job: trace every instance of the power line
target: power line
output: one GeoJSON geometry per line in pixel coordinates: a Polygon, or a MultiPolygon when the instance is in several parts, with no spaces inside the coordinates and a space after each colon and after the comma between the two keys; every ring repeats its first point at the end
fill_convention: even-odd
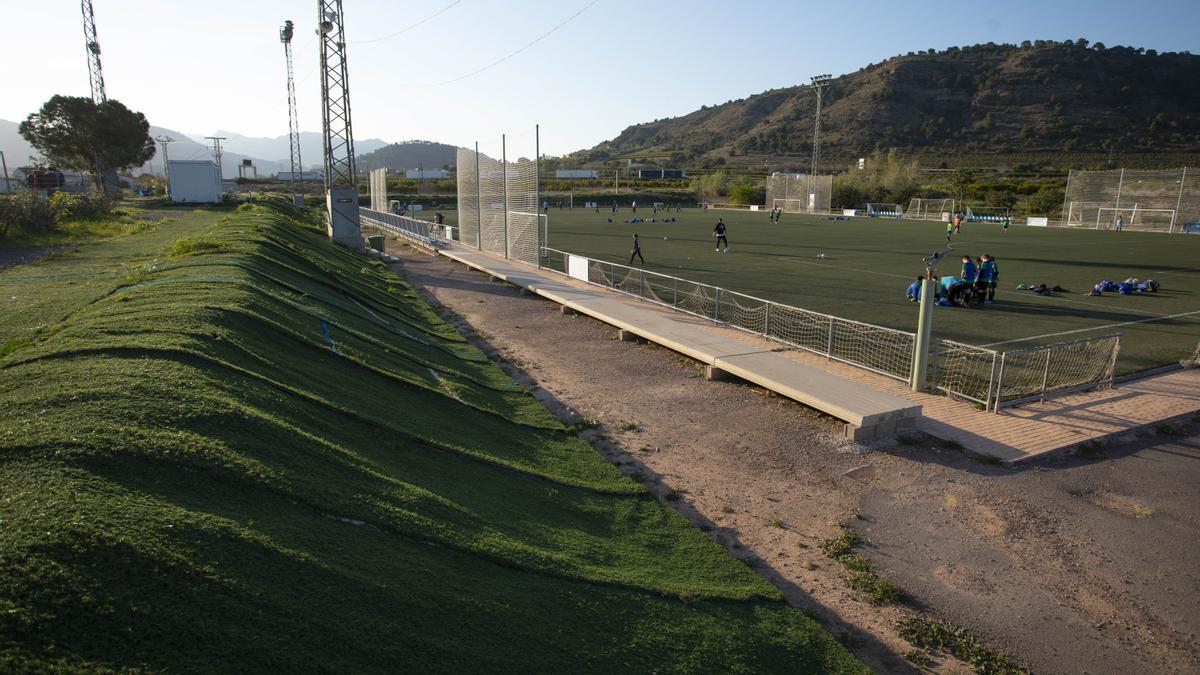
{"type": "Polygon", "coordinates": [[[441,86],[458,82],[477,75],[503,63],[514,57],[548,37],[598,3],[601,0],[591,0],[588,4],[566,19],[532,41],[492,63],[464,75],[448,80],[435,83],[415,85],[397,85],[411,88],[424,88],[441,86]]]}
{"type": "Polygon", "coordinates": [[[352,41],[348,44],[367,44],[391,39],[416,28],[433,19],[452,8],[463,0],[454,0],[450,4],[431,15],[397,32],[382,37],[365,40],[356,41],[352,41]]]}

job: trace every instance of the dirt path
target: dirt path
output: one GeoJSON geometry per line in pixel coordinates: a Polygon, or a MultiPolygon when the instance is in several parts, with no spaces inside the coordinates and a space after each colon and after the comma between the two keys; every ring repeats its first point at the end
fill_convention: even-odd
{"type": "MultiPolygon", "coordinates": [[[[600,426],[586,434],[628,474],[639,476],[735,555],[750,560],[798,606],[814,614],[875,671],[911,672],[901,655],[912,647],[896,633],[895,622],[914,611],[907,607],[873,607],[844,585],[845,569],[822,554],[818,546],[847,523],[867,539],[862,551],[883,573],[911,593],[911,603],[968,627],[991,646],[1009,651],[1034,670],[1046,672],[1189,671],[1200,665],[1194,636],[1200,625],[1200,576],[1189,563],[1200,552],[1196,482],[1200,475],[1200,444],[1193,438],[1158,447],[1145,444],[1100,462],[1071,461],[1016,471],[981,463],[925,441],[871,451],[836,437],[837,422],[748,385],[704,381],[698,365],[665,349],[615,341],[613,329],[586,317],[562,315],[556,306],[450,262],[414,253],[401,253],[396,268],[432,301],[454,312],[460,324],[558,414],[596,420],[600,426]]],[[[941,672],[969,671],[961,662],[946,660],[932,665],[941,672]]]]}
{"type": "Polygon", "coordinates": [[[31,263],[49,254],[68,248],[67,246],[48,246],[50,247],[28,248],[0,248],[0,270],[18,265],[31,263]]]}

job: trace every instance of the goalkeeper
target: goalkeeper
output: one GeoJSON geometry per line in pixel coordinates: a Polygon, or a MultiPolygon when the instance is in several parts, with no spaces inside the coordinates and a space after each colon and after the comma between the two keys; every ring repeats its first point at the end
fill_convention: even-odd
{"type": "Polygon", "coordinates": [[[714,228],[714,234],[717,238],[717,242],[716,251],[721,251],[721,245],[724,244],[724,252],[727,252],[729,247],[726,235],[727,229],[722,218],[719,218],[717,223],[714,228]]]}

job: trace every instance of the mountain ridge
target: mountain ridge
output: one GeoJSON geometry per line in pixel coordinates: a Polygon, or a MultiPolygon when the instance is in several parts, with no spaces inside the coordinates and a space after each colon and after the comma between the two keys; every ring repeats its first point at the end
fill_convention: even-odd
{"type": "MultiPolygon", "coordinates": [[[[1139,154],[1165,152],[1200,156],[1200,95],[1193,84],[1200,79],[1200,57],[1186,52],[1161,52],[1080,41],[1026,41],[1019,45],[995,43],[907,53],[835,78],[823,97],[821,146],[824,168],[892,148],[919,155],[1103,153],[1139,154]]],[[[779,158],[803,168],[811,155],[816,96],[808,86],[793,86],[764,92],[714,106],[706,106],[683,116],[630,126],[614,138],[575,154],[572,159],[595,163],[640,156],[655,156],[678,165],[768,164],[779,158]]]]}

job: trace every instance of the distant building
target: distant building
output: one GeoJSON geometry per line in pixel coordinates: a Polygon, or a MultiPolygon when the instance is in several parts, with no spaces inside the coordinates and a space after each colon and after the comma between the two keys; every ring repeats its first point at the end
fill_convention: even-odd
{"type": "Polygon", "coordinates": [[[658,180],[662,179],[671,180],[680,180],[688,177],[686,172],[682,170],[672,169],[640,169],[637,176],[642,180],[658,180]]]}
{"type": "Polygon", "coordinates": [[[556,179],[594,179],[599,178],[598,171],[594,170],[574,169],[568,169],[566,170],[556,170],[555,175],[556,179]]]}
{"type": "Polygon", "coordinates": [[[169,186],[169,195],[173,203],[216,203],[221,201],[222,183],[219,172],[214,162],[207,160],[172,160],[168,162],[169,186]]]}
{"type": "Polygon", "coordinates": [[[441,180],[450,178],[450,172],[440,169],[409,169],[405,171],[405,179],[441,180]]]}
{"type": "MultiPolygon", "coordinates": [[[[324,175],[323,171],[302,171],[297,173],[299,174],[298,179],[301,181],[324,182],[324,175]]],[[[289,181],[293,180],[293,172],[289,171],[280,171],[277,175],[278,181],[289,181]]]]}

